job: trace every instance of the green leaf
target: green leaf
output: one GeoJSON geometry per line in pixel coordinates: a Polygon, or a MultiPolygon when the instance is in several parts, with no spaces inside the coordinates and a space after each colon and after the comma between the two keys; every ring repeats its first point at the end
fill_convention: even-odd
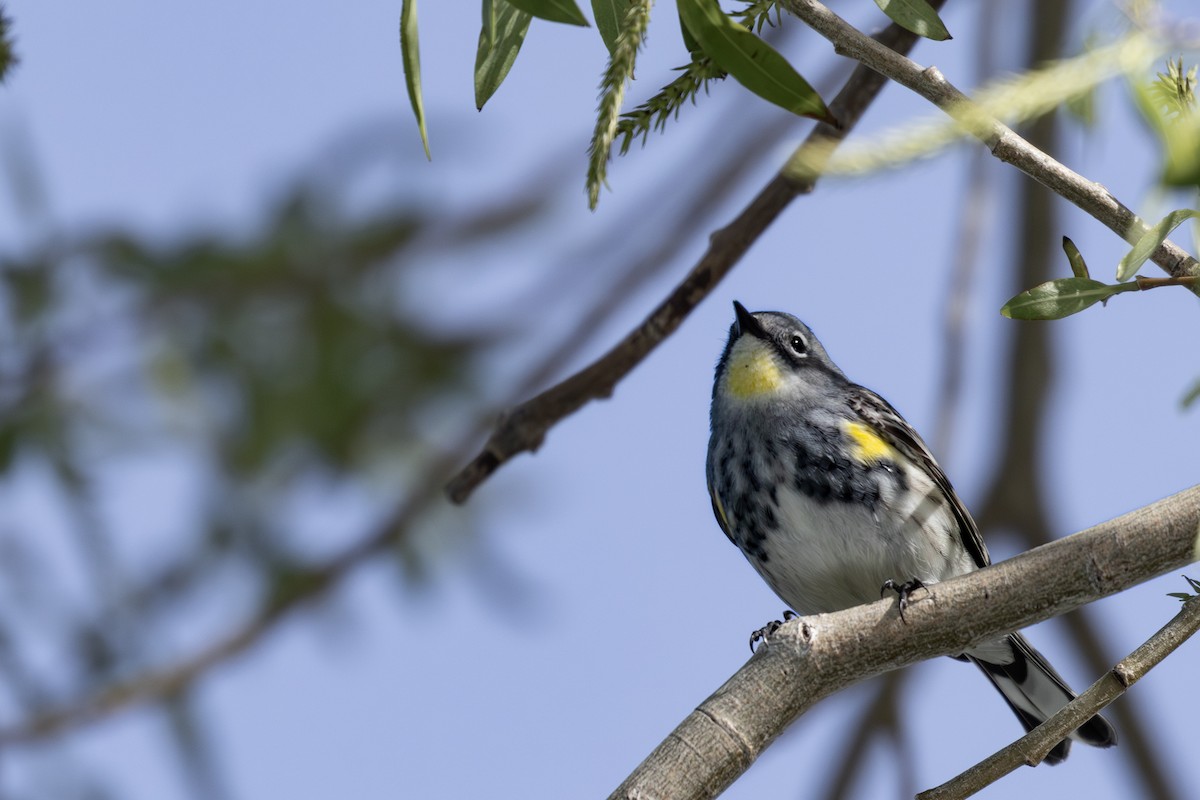
{"type": "Polygon", "coordinates": [[[952,38],[934,8],[925,0],[874,0],[880,9],[891,19],[903,28],[924,37],[940,41],[952,38]]]}
{"type": "Polygon", "coordinates": [[[1125,281],[1132,277],[1142,265],[1167,238],[1173,230],[1185,221],[1200,216],[1200,211],[1189,209],[1180,209],[1172,212],[1147,231],[1121,260],[1118,266],[1116,275],[1117,281],[1125,281]]]}
{"type": "Polygon", "coordinates": [[[1065,252],[1068,257],[1074,276],[1078,278],[1090,278],[1089,272],[1083,256],[1075,245],[1068,237],[1064,236],[1062,240],[1062,245],[1065,252]]]}
{"type": "MultiPolygon", "coordinates": [[[[1193,593],[1177,592],[1172,592],[1167,595],[1179,599],[1185,603],[1197,595],[1193,593]]],[[[1195,593],[1200,593],[1200,581],[1185,575],[1183,577],[1195,593]]]]}
{"type": "Polygon", "coordinates": [[[532,20],[531,15],[514,7],[508,0],[483,0],[483,25],[480,34],[475,65],[475,100],[477,109],[481,109],[505,79],[517,56],[532,20]]]}
{"type": "Polygon", "coordinates": [[[492,0],[482,0],[481,8],[482,24],[480,46],[484,44],[484,39],[486,39],[486,47],[491,48],[494,44],[494,37],[496,22],[496,11],[492,0]]]}
{"type": "Polygon", "coordinates": [[[798,72],[774,48],[723,13],[715,0],[676,0],[685,25],[714,63],[755,94],[798,115],[811,117],[834,125],[838,124],[818,94],[798,72]]]}
{"type": "Polygon", "coordinates": [[[607,165],[618,126],[620,112],[627,84],[633,77],[637,54],[643,43],[648,26],[652,0],[631,0],[622,23],[621,34],[611,55],[600,86],[601,93],[596,123],[588,153],[587,189],[589,208],[594,210],[598,201],[600,187],[605,184],[607,165]]]}
{"type": "MultiPolygon", "coordinates": [[[[686,48],[690,54],[702,54],[702,50],[699,43],[689,30],[683,18],[682,9],[677,9],[681,34],[686,48]]],[[[694,56],[693,61],[696,60],[694,56]]]]}
{"type": "Polygon", "coordinates": [[[1200,186],[1200,116],[1183,97],[1177,98],[1178,102],[1164,102],[1166,93],[1161,85],[1132,82],[1131,88],[1134,101],[1144,119],[1161,140],[1165,156],[1160,181],[1165,185],[1191,188],[1200,186]]]}
{"type": "Polygon", "coordinates": [[[620,33],[621,21],[628,6],[628,0],[592,0],[592,7],[596,26],[607,48],[611,54],[614,49],[617,37],[620,33]]]}
{"type": "Polygon", "coordinates": [[[618,124],[617,135],[621,137],[620,153],[624,155],[636,139],[641,138],[644,145],[651,130],[665,131],[668,120],[677,119],[681,109],[690,101],[694,106],[701,90],[707,95],[710,82],[724,80],[728,75],[713,63],[711,59],[701,52],[696,54],[697,60],[677,69],[681,74],[656,94],[631,111],[623,114],[618,124]]]}
{"type": "Polygon", "coordinates": [[[532,15],[549,21],[588,27],[589,23],[573,0],[508,0],[513,6],[532,15]]]}
{"type": "Polygon", "coordinates": [[[420,79],[420,65],[417,23],[417,0],[403,0],[400,21],[400,40],[405,78],[410,101],[416,118],[427,158],[431,160],[420,79]]]}
{"type": "Polygon", "coordinates": [[[1001,309],[1001,314],[1012,319],[1033,320],[1059,319],[1079,312],[1098,302],[1106,300],[1113,295],[1137,287],[1133,284],[1108,285],[1088,278],[1075,277],[1051,280],[1019,294],[1009,300],[1001,309]]]}

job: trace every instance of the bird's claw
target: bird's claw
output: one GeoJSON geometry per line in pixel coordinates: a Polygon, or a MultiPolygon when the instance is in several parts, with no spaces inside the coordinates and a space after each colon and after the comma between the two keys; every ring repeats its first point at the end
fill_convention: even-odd
{"type": "Polygon", "coordinates": [[[899,584],[891,579],[886,580],[881,587],[880,595],[881,597],[889,590],[896,592],[899,597],[898,605],[901,620],[906,623],[905,612],[909,604],[909,597],[916,589],[926,589],[925,584],[919,579],[913,578],[908,581],[899,584]]]}
{"type": "Polygon", "coordinates": [[[761,641],[765,644],[768,638],[774,634],[784,623],[797,617],[796,613],[790,610],[783,610],[783,620],[773,620],[763,627],[752,632],[749,642],[751,653],[755,652],[755,644],[761,641]]]}

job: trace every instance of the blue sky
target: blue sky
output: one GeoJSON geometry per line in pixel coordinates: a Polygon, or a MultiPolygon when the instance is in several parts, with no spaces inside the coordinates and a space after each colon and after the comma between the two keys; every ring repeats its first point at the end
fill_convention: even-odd
{"type": "MultiPolygon", "coordinates": [[[[479,522],[480,538],[441,545],[428,583],[398,591],[390,569],[366,567],[317,612],[288,621],[248,654],[218,669],[199,695],[215,744],[214,755],[233,797],[604,797],[675,724],[744,662],[746,636],[782,608],[712,521],[703,478],[711,372],[732,316],[730,301],[789,311],[806,320],[850,377],[882,393],[922,431],[937,422],[945,296],[971,144],[935,158],[869,179],[830,181],[792,206],[681,329],[623,382],[611,400],[590,405],[553,430],[538,455],[518,457],[478,492],[468,510],[447,509],[437,518],[440,532],[479,522]],[[498,595],[480,575],[501,570],[521,588],[517,596],[498,595]]],[[[535,22],[510,78],[482,113],[474,112],[471,75],[478,25],[473,4],[421,4],[422,57],[433,161],[425,164],[405,96],[396,31],[400,3],[310,4],[216,2],[201,6],[131,2],[61,6],[9,1],[23,62],[0,92],[0,138],[29,146],[47,190],[53,227],[70,230],[123,221],[164,240],[195,229],[253,230],[270,198],[336,140],[362,125],[377,125],[395,156],[377,180],[399,195],[450,210],[470,209],[532,173],[547,154],[568,159],[578,191],[560,192],[553,225],[445,268],[455,275],[477,269],[479,282],[430,280],[421,313],[452,329],[512,303],[548,264],[584,297],[605,278],[578,256],[580,244],[604,233],[617,253],[636,253],[658,230],[630,215],[643,202],[668,213],[699,189],[688,181],[726,137],[771,120],[775,110],[725,84],[647,147],[615,162],[597,213],[586,211],[582,176],[604,49],[597,32],[535,22]]],[[[1068,534],[1194,484],[1197,411],[1180,412],[1179,399],[1197,375],[1195,298],[1180,290],[1126,296],[1054,325],[1058,362],[1044,460],[1055,530],[1068,534]]],[[[953,442],[938,455],[969,507],[978,504],[991,472],[1007,322],[996,311],[1010,293],[1015,221],[1001,196],[994,211],[968,308],[966,381],[953,442]]],[[[918,667],[904,707],[920,789],[936,784],[1009,742],[1020,728],[977,671],[942,658],[918,667]]],[[[14,753],[0,772],[0,792],[14,795],[45,779],[63,753],[131,800],[185,798],[160,715],[133,710],[101,726],[14,753]]],[[[1068,124],[1062,159],[1136,209],[1149,208],[1157,157],[1117,86],[1100,95],[1102,126],[1090,134],[1068,124]]],[[[865,693],[855,688],[820,706],[780,739],[725,796],[732,798],[808,796],[865,693]]],[[[1200,783],[1200,768],[1190,756],[1195,707],[1179,698],[1194,687],[1195,646],[1189,643],[1120,701],[1141,706],[1184,796],[1200,783]]],[[[1078,747],[1063,767],[1020,771],[981,796],[995,798],[1077,794],[1098,798],[1134,796],[1124,756],[1078,747]]],[[[150,461],[126,485],[168,488],[113,497],[130,553],[160,546],[187,480],[186,465],[150,461]]],[[[1174,614],[1182,579],[1168,576],[1091,606],[1114,663],[1174,614]]],[[[504,400],[529,358],[571,322],[570,305],[521,310],[522,337],[489,364],[489,391],[504,400]]],[[[709,225],[601,327],[574,366],[599,353],[642,317],[702,250],[709,225]]],[[[955,40],[921,44],[913,55],[965,89],[974,82],[975,4],[951,2],[945,16],[955,40]]],[[[657,6],[631,100],[648,95],[683,58],[672,8],[657,6]]],[[[1101,274],[1125,251],[1119,239],[1080,212],[1065,207],[1062,227],[1101,274]]],[[[729,220],[807,130],[803,123],[722,201],[715,224],[729,220]]],[[[1055,622],[1029,635],[1078,689],[1093,681],[1055,622]]],[[[901,87],[889,87],[861,126],[869,132],[933,111],[901,87]]],[[[51,524],[53,501],[29,475],[3,489],[16,520],[51,524]]],[[[833,57],[824,41],[805,35],[793,59],[815,83],[833,57]]],[[[9,247],[35,240],[37,228],[0,198],[0,231],[9,247]]],[[[892,766],[885,758],[860,778],[858,797],[891,797],[892,766]]],[[[993,34],[1003,69],[1019,67],[1020,31],[1005,20],[993,34]]],[[[1112,17],[1099,3],[1080,17],[1074,39],[1112,17]]],[[[988,175],[1006,191],[1023,178],[993,161],[988,175]]],[[[881,18],[870,3],[848,5],[857,21],[881,18]]],[[[1013,554],[1010,540],[991,541],[994,559],[1013,554]]]]}

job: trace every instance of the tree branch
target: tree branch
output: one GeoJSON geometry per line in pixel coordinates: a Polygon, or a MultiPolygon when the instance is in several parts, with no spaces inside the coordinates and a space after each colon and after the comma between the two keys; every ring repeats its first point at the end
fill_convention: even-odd
{"type": "Polygon", "coordinates": [[[860,680],[934,656],[956,654],[981,642],[1066,612],[1200,558],[1200,485],[1146,507],[974,573],[937,584],[906,609],[907,624],[900,622],[891,599],[830,614],[804,617],[785,624],[746,665],[687,717],[610,796],[610,800],[668,796],[677,800],[715,797],[734,781],[788,725],[821,699],[860,680]]]}
{"type": "MultiPolygon", "coordinates": [[[[519,453],[536,451],[550,428],[591,401],[610,397],[617,384],[669,336],[724,277],[795,197],[812,192],[820,175],[815,173],[800,180],[780,174],[773,178],[732,222],[712,234],[707,251],[665,300],[658,305],[647,318],[597,361],[502,415],[482,449],[446,486],[447,496],[455,503],[464,503],[471,493],[503,464],[519,453]]],[[[842,124],[841,130],[819,123],[796,152],[817,151],[828,154],[850,132],[887,81],[875,71],[859,65],[828,108],[842,124]]],[[[907,53],[918,37],[892,24],[872,39],[882,47],[907,53]]]]}
{"type": "MultiPolygon", "coordinates": [[[[786,8],[831,42],[838,54],[854,59],[925,98],[956,120],[987,146],[995,157],[1013,166],[1086,212],[1133,245],[1150,227],[1099,184],[1085,178],[1030,144],[1010,128],[994,118],[949,82],[935,67],[923,68],[904,55],[885,47],[857,30],[816,0],[785,0],[786,8]]],[[[1173,277],[1200,275],[1200,263],[1170,241],[1164,241],[1150,258],[1173,277]]],[[[793,164],[804,165],[802,160],[794,159],[793,164]]]]}
{"type": "Polygon", "coordinates": [[[1073,701],[1023,737],[944,784],[919,794],[916,800],[957,800],[974,794],[1023,765],[1036,766],[1067,735],[1111,703],[1200,629],[1200,598],[1195,597],[1186,603],[1181,611],[1152,637],[1118,664],[1073,701]]]}

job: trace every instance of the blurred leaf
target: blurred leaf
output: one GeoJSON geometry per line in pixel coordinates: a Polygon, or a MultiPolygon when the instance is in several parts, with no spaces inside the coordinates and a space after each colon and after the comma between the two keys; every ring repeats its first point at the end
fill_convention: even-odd
{"type": "Polygon", "coordinates": [[[893,21],[907,30],[926,38],[940,41],[952,38],[942,22],[935,9],[924,0],[874,0],[880,9],[893,21]]]}
{"type": "Polygon", "coordinates": [[[329,211],[303,192],[285,202],[260,238],[241,245],[200,238],[156,253],[118,235],[100,243],[109,275],[137,287],[154,338],[146,358],[147,374],[162,378],[164,364],[181,363],[186,380],[179,382],[180,367],[168,371],[175,391],[163,392],[163,399],[186,404],[217,390],[225,403],[212,444],[225,467],[235,476],[253,475],[286,459],[336,472],[358,468],[375,452],[399,447],[416,435],[420,410],[435,399],[464,390],[468,362],[484,339],[432,335],[394,310],[399,285],[395,261],[410,246],[419,223],[411,212],[388,212],[348,227],[332,224],[329,211]]]}
{"type": "Polygon", "coordinates": [[[1133,277],[1141,266],[1168,237],[1173,230],[1185,221],[1200,216],[1200,211],[1189,209],[1180,209],[1170,213],[1148,230],[1119,262],[1116,274],[1117,281],[1125,281],[1133,277]]]}
{"type": "Polygon", "coordinates": [[[591,27],[574,0],[508,0],[512,5],[534,16],[550,21],[586,27],[591,27]]]}
{"type": "MultiPolygon", "coordinates": [[[[23,356],[27,361],[22,374],[4,377],[7,384],[11,378],[16,397],[4,397],[5,402],[0,406],[4,419],[2,427],[6,461],[23,454],[36,453],[62,481],[64,490],[71,492],[78,490],[79,482],[70,458],[72,441],[71,437],[73,416],[79,416],[80,408],[64,396],[61,377],[51,364],[44,363],[48,356],[40,352],[20,353],[21,347],[14,347],[9,356],[23,356]]],[[[35,320],[29,324],[36,327],[40,322],[35,320]]]]}
{"type": "Polygon", "coordinates": [[[715,0],[676,0],[682,19],[705,53],[722,69],[731,75],[748,89],[761,97],[794,113],[823,121],[833,125],[838,124],[818,94],[798,72],[769,44],[724,14],[715,0]]]}
{"type": "Polygon", "coordinates": [[[12,36],[12,19],[5,13],[5,9],[0,5],[0,83],[4,82],[8,75],[11,68],[20,62],[16,54],[12,36]]]}
{"type": "Polygon", "coordinates": [[[1166,127],[1164,140],[1166,157],[1162,175],[1162,181],[1165,185],[1186,188],[1200,188],[1200,114],[1190,113],[1166,127]]]}
{"type": "Polygon", "coordinates": [[[18,432],[15,425],[6,421],[0,423],[0,474],[7,473],[12,465],[16,454],[19,441],[18,432]]]}
{"type": "Polygon", "coordinates": [[[1079,312],[1098,302],[1106,300],[1113,295],[1136,287],[1130,284],[1109,285],[1087,278],[1074,277],[1057,279],[1041,284],[1010,299],[1001,309],[1001,314],[1012,319],[1031,320],[1042,320],[1059,319],[1079,312]]]}
{"type": "Polygon", "coordinates": [[[1083,92],[1068,99],[1065,104],[1068,112],[1085,128],[1094,128],[1096,121],[1096,90],[1094,86],[1083,92]]]}
{"type": "MultiPolygon", "coordinates": [[[[1066,110],[1078,123],[1086,129],[1094,128],[1097,118],[1097,85],[1090,85],[1086,90],[1068,99],[1065,103],[1066,110]]],[[[1085,36],[1079,49],[1073,56],[1082,56],[1096,49],[1103,44],[1103,38],[1094,31],[1085,36]]]]}
{"type": "Polygon", "coordinates": [[[111,675],[114,669],[122,665],[122,656],[128,658],[131,654],[121,654],[114,645],[112,630],[92,625],[84,625],[75,631],[74,647],[77,661],[84,666],[88,673],[95,675],[111,675]]]}
{"type": "Polygon", "coordinates": [[[599,32],[607,48],[611,54],[615,47],[616,40],[620,32],[621,22],[630,0],[592,0],[593,15],[599,32]]]}
{"type": "Polygon", "coordinates": [[[289,607],[299,600],[306,600],[324,591],[330,584],[330,574],[325,571],[288,566],[279,564],[274,566],[270,577],[269,595],[265,607],[269,609],[281,609],[289,607]]]}
{"type": "Polygon", "coordinates": [[[518,9],[506,0],[483,0],[484,23],[480,35],[475,64],[475,100],[477,109],[481,110],[507,76],[518,54],[532,19],[531,15],[518,9]]]}
{"type": "Polygon", "coordinates": [[[1196,113],[1195,82],[1196,68],[1184,72],[1181,61],[1168,63],[1168,75],[1160,73],[1154,83],[1132,83],[1131,92],[1136,105],[1144,120],[1158,137],[1164,151],[1164,160],[1160,180],[1165,185],[1191,188],[1200,186],[1200,114],[1196,113]]]}
{"type": "Polygon", "coordinates": [[[1200,397],[1200,379],[1198,379],[1186,393],[1181,400],[1181,408],[1186,409],[1193,405],[1200,397]]]}
{"type": "Polygon", "coordinates": [[[1076,278],[1089,278],[1090,276],[1086,263],[1082,255],[1078,249],[1068,237],[1064,236],[1062,240],[1062,245],[1065,252],[1068,257],[1073,274],[1076,278]]]}
{"type": "Polygon", "coordinates": [[[406,84],[413,111],[416,118],[427,159],[431,159],[429,147],[421,85],[420,63],[417,20],[417,0],[402,0],[402,7],[400,25],[400,41],[406,84]]]}
{"type": "Polygon", "coordinates": [[[42,317],[55,301],[55,291],[51,281],[52,271],[48,263],[35,259],[29,263],[6,265],[0,273],[2,281],[3,295],[9,302],[19,324],[28,324],[42,317]]]}

